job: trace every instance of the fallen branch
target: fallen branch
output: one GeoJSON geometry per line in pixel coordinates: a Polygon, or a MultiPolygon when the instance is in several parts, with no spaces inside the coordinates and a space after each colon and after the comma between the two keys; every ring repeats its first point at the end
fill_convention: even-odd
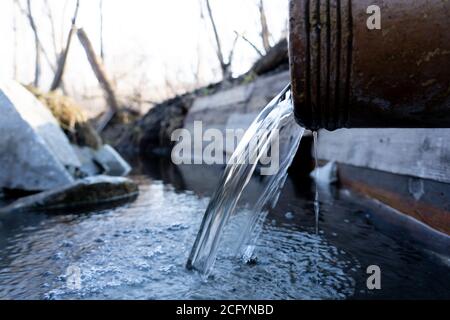
{"type": "Polygon", "coordinates": [[[86,33],[83,29],[78,29],[77,34],[81,44],[85,50],[88,60],[95,75],[98,81],[105,93],[107,103],[110,109],[104,115],[100,121],[97,129],[100,133],[106,126],[113,117],[115,113],[119,111],[119,105],[113,83],[112,82],[107,74],[102,61],[96,54],[93,47],[91,42],[88,37],[86,33]]]}

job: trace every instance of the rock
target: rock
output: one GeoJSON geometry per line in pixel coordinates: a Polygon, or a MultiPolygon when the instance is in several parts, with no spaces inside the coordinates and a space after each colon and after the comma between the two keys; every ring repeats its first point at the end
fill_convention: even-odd
{"type": "Polygon", "coordinates": [[[68,139],[62,130],[58,122],[49,110],[25,88],[20,84],[14,81],[9,81],[0,85],[0,89],[8,98],[22,119],[26,121],[28,125],[32,127],[35,132],[42,137],[50,150],[65,167],[78,167],[80,164],[74,152],[71,147],[68,139]]]}
{"type": "Polygon", "coordinates": [[[131,170],[131,166],[121,157],[115,149],[108,145],[104,145],[94,152],[94,158],[95,162],[99,164],[103,170],[103,174],[114,176],[125,176],[129,174],[131,170]]]}
{"type": "Polygon", "coordinates": [[[19,84],[14,82],[0,83],[0,159],[0,188],[15,189],[30,191],[39,191],[62,187],[73,182],[73,178],[65,168],[79,166],[80,164],[67,139],[51,114],[35,97],[19,84]]]}
{"type": "Polygon", "coordinates": [[[134,201],[138,195],[138,186],[130,179],[119,177],[97,176],[83,179],[61,188],[53,190],[47,191],[20,199],[6,207],[0,209],[0,215],[5,214],[28,212],[40,212],[53,213],[73,211],[87,211],[95,209],[113,207],[120,203],[134,201]]]}
{"type": "Polygon", "coordinates": [[[108,145],[103,146],[97,150],[87,147],[81,147],[74,145],[71,147],[73,147],[81,163],[80,172],[83,177],[99,175],[121,176],[125,176],[129,174],[131,170],[131,166],[119,155],[115,149],[108,145]]]}
{"type": "Polygon", "coordinates": [[[88,177],[102,174],[103,168],[99,164],[94,161],[95,152],[93,148],[87,147],[83,147],[76,145],[72,145],[75,152],[81,163],[80,171],[80,175],[84,177],[88,177]]]}

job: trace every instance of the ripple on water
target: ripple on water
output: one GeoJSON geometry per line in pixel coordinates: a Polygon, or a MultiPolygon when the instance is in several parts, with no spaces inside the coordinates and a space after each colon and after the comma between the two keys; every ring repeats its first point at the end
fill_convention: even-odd
{"type": "MultiPolygon", "coordinates": [[[[31,230],[11,238],[0,262],[0,296],[5,298],[88,299],[108,298],[127,299],[292,299],[306,298],[319,299],[325,298],[338,299],[352,294],[354,285],[348,266],[350,258],[326,242],[324,238],[269,223],[264,226],[261,237],[256,246],[257,263],[248,265],[235,260],[231,247],[234,240],[232,227],[224,240],[224,251],[219,254],[219,259],[211,276],[207,279],[185,269],[185,264],[203,214],[208,202],[208,198],[198,198],[195,194],[176,192],[160,183],[154,183],[143,188],[139,199],[132,205],[116,209],[110,212],[76,217],[42,217],[37,228],[26,227],[31,230]],[[74,290],[67,287],[66,269],[70,266],[79,268],[81,276],[81,288],[74,290]]],[[[239,214],[232,219],[240,219],[239,214]]]]}

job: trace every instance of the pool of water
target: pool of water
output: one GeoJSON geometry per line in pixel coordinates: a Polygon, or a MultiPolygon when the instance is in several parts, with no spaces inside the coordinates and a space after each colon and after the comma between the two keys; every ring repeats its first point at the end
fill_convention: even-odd
{"type": "MultiPolygon", "coordinates": [[[[169,167],[166,162],[150,161],[142,165],[139,175],[133,177],[140,185],[140,195],[136,202],[111,210],[79,215],[69,213],[56,216],[31,213],[0,218],[0,298],[5,299],[339,299],[450,298],[450,255],[435,255],[418,247],[411,239],[404,238],[400,241],[382,232],[371,221],[371,210],[352,200],[353,196],[340,197],[340,192],[321,195],[320,233],[316,236],[313,203],[313,189],[307,181],[288,179],[277,206],[266,218],[251,264],[236,260],[233,249],[238,225],[246,213],[245,206],[231,219],[212,274],[207,279],[185,268],[185,264],[213,189],[220,176],[220,170],[209,167],[169,167]],[[372,264],[381,268],[381,290],[367,290],[367,268],[372,264]]],[[[258,181],[251,181],[255,186],[257,191],[258,181]]]]}

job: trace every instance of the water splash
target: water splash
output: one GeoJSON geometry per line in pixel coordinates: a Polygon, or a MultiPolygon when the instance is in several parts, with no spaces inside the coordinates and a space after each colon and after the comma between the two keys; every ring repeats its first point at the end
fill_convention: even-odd
{"type": "Polygon", "coordinates": [[[250,211],[246,222],[242,223],[240,238],[237,244],[237,254],[245,260],[250,260],[253,254],[256,239],[261,230],[261,226],[270,208],[274,208],[287,176],[287,170],[292,162],[304,132],[304,129],[297,125],[294,118],[292,102],[288,86],[267,105],[248,129],[231,158],[217,190],[212,197],[206,211],[198,234],[187,263],[187,269],[195,269],[206,275],[210,272],[215,262],[222,235],[229,218],[235,211],[238,203],[245,189],[256,170],[257,166],[263,155],[268,154],[274,140],[279,139],[279,170],[273,175],[261,177],[263,189],[249,207],[250,211]]]}

